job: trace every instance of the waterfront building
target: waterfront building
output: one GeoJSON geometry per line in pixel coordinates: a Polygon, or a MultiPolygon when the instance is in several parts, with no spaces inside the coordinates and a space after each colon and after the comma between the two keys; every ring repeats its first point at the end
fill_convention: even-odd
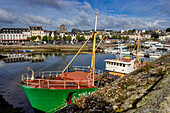
{"type": "Polygon", "coordinates": [[[16,43],[23,42],[27,41],[30,36],[30,34],[29,29],[25,28],[2,28],[0,31],[0,42],[3,43],[16,43]]]}
{"type": "Polygon", "coordinates": [[[48,30],[44,30],[44,36],[48,36],[47,37],[50,35],[50,31],[48,30]]]}
{"type": "Polygon", "coordinates": [[[66,25],[61,25],[60,28],[60,32],[67,32],[67,28],[66,25]]]}
{"type": "Polygon", "coordinates": [[[54,31],[50,31],[49,34],[51,37],[54,37],[54,31]]]}
{"type": "Polygon", "coordinates": [[[36,26],[28,26],[29,32],[30,30],[31,37],[34,36],[41,36],[41,39],[44,35],[44,33],[43,26],[38,27],[36,26]]]}
{"type": "Polygon", "coordinates": [[[74,29],[76,28],[72,29],[72,31],[70,32],[75,33],[81,33],[81,30],[79,29],[74,29]]]}
{"type": "MultiPolygon", "coordinates": [[[[106,34],[106,31],[103,29],[96,29],[96,32],[98,32],[98,35],[102,35],[106,34]]],[[[91,30],[94,31],[94,29],[91,30]]]]}

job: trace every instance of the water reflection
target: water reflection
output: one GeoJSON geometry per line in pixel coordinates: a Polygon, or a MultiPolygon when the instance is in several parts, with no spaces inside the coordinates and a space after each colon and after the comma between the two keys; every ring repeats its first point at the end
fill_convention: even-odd
{"type": "MultiPolygon", "coordinates": [[[[1,82],[0,88],[0,92],[7,101],[15,107],[22,107],[24,111],[25,111],[28,113],[32,113],[34,112],[25,94],[20,87],[17,86],[17,81],[18,83],[21,79],[21,75],[24,73],[27,73],[27,67],[28,67],[32,68],[35,72],[44,71],[50,71],[63,70],[65,67],[74,56],[74,53],[67,54],[59,53],[36,53],[32,54],[28,54],[27,56],[33,59],[44,59],[43,62],[31,62],[31,60],[29,61],[22,61],[7,63],[3,60],[0,61],[0,84],[1,82]]],[[[90,66],[91,56],[91,54],[79,54],[76,58],[71,64],[71,66],[90,66]]],[[[113,55],[107,54],[103,54],[97,53],[96,56],[96,68],[100,69],[104,69],[104,60],[108,58],[115,58],[115,56],[113,55]]]]}
{"type": "MultiPolygon", "coordinates": [[[[41,62],[37,60],[33,60],[36,62],[31,62],[31,60],[22,62],[18,61],[18,62],[5,63],[4,59],[0,61],[0,84],[1,82],[0,88],[0,92],[7,101],[15,107],[22,107],[24,111],[25,111],[28,113],[34,113],[34,112],[25,94],[19,86],[17,86],[17,81],[18,83],[21,79],[21,75],[24,73],[27,73],[27,67],[29,67],[35,71],[33,72],[48,71],[54,71],[63,70],[69,62],[74,56],[74,53],[65,54],[61,53],[35,53],[31,54],[28,54],[26,55],[32,59],[43,59],[43,61],[41,62]]],[[[71,66],[89,66],[91,65],[90,60],[91,62],[91,54],[79,54],[76,58],[71,64],[71,66]]],[[[116,58],[116,56],[114,55],[101,53],[97,53],[95,58],[96,62],[95,64],[97,69],[105,70],[105,64],[104,60],[107,59],[112,58],[116,58]]]]}

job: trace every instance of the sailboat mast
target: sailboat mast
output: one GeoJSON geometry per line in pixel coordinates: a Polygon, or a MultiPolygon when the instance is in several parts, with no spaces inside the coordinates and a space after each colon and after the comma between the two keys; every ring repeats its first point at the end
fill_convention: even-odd
{"type": "Polygon", "coordinates": [[[95,26],[95,30],[93,34],[94,34],[93,45],[92,57],[91,62],[91,72],[93,76],[92,81],[92,86],[94,86],[94,77],[95,63],[95,52],[96,48],[95,50],[96,40],[97,31],[96,33],[97,24],[97,21],[98,15],[96,12],[96,19],[95,26]]]}

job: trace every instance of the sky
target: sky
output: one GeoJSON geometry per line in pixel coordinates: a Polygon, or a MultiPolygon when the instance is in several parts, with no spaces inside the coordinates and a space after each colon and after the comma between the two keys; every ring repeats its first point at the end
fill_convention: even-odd
{"type": "Polygon", "coordinates": [[[83,30],[89,30],[94,29],[95,19],[95,13],[98,13],[99,19],[98,17],[98,22],[97,29],[113,30],[117,30],[125,29],[123,30],[135,29],[146,30],[161,29],[165,30],[166,28],[170,27],[170,0],[0,0],[0,28],[26,28],[29,26],[43,26],[44,30],[58,30],[59,26],[63,24],[67,26],[68,31],[71,31],[71,29],[75,28],[83,30]]]}

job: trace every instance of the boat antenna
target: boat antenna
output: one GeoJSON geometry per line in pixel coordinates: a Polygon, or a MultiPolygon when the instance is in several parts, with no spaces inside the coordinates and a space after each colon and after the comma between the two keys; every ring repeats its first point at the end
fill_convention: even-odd
{"type": "Polygon", "coordinates": [[[96,17],[95,26],[95,33],[96,31],[97,25],[98,13],[96,13],[96,17]]]}
{"type": "Polygon", "coordinates": [[[92,81],[92,86],[94,86],[94,77],[95,63],[95,52],[96,48],[95,50],[96,40],[96,36],[98,33],[96,31],[97,25],[98,13],[96,13],[96,18],[95,25],[95,29],[93,33],[94,34],[93,38],[94,36],[93,43],[93,49],[92,53],[91,66],[90,72],[91,72],[93,76],[92,81]]]}
{"type": "MultiPolygon", "coordinates": [[[[134,67],[138,62],[139,61],[138,57],[139,45],[139,37],[138,37],[137,44],[136,57],[135,64],[134,67]]],[[[138,36],[138,33],[137,35],[138,36]]]]}

